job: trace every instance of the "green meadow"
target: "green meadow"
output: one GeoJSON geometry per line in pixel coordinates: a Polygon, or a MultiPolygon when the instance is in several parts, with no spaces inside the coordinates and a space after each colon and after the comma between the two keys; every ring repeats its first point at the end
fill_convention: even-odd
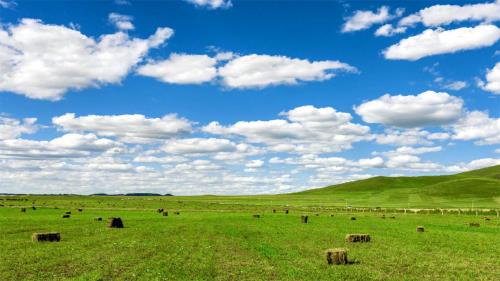
{"type": "Polygon", "coordinates": [[[387,178],[379,177],[295,194],[260,196],[144,196],[0,196],[0,280],[463,280],[500,280],[500,233],[498,211],[500,167],[491,168],[452,176],[408,178],[387,178]],[[325,251],[330,248],[347,248],[350,265],[330,265],[326,264],[325,251]],[[61,242],[32,242],[32,233],[56,231],[61,234],[61,242]],[[369,243],[347,243],[343,237],[353,233],[366,233],[372,237],[369,243]],[[125,226],[121,229],[107,228],[107,217],[121,217],[125,226]],[[309,215],[309,223],[301,223],[300,215],[309,215]],[[169,212],[168,217],[158,213],[157,208],[163,208],[169,212]],[[416,226],[425,226],[425,233],[416,233],[416,226]],[[66,211],[71,211],[71,218],[61,218],[66,211]],[[480,227],[471,227],[468,223],[479,223],[480,227]],[[102,217],[104,221],[94,221],[95,217],[102,217]]]}

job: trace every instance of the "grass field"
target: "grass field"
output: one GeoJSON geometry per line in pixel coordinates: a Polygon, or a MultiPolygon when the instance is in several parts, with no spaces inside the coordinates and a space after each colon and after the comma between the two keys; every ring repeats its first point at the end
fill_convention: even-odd
{"type": "Polygon", "coordinates": [[[497,167],[491,170],[486,169],[460,175],[428,178],[377,178],[295,194],[266,196],[203,196],[183,197],[69,196],[0,196],[0,280],[308,280],[500,280],[500,221],[495,210],[475,216],[465,212],[405,213],[392,209],[357,212],[353,209],[343,209],[347,203],[357,207],[398,207],[469,208],[471,200],[478,207],[498,209],[497,167]],[[327,265],[324,251],[329,248],[346,247],[351,265],[327,265]],[[39,243],[30,241],[32,233],[48,231],[60,232],[62,241],[39,243]],[[368,243],[346,243],[343,238],[350,233],[366,233],[371,235],[372,241],[368,243]],[[107,217],[121,217],[126,225],[123,229],[106,228],[107,217]],[[169,216],[165,217],[155,211],[159,207],[169,211],[169,216]],[[309,214],[309,223],[304,224],[299,221],[302,214],[309,214]],[[61,218],[65,211],[72,211],[71,219],[61,218]],[[420,225],[425,226],[425,233],[417,233],[415,228],[420,225]],[[480,223],[480,227],[469,227],[470,222],[480,223]],[[94,217],[102,217],[105,221],[94,221],[94,217]],[[471,180],[477,185],[462,184],[471,180]],[[21,212],[20,207],[27,207],[27,212],[21,212]],[[253,214],[260,214],[262,218],[253,218],[253,214]],[[377,186],[382,180],[384,186],[377,186]]]}

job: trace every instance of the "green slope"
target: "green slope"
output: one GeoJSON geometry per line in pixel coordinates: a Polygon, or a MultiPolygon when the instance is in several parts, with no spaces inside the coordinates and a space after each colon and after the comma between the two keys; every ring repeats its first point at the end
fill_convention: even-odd
{"type": "Polygon", "coordinates": [[[476,207],[500,207],[500,165],[486,168],[453,175],[437,176],[405,177],[377,177],[296,193],[294,195],[321,196],[335,200],[344,200],[347,204],[370,206],[376,205],[381,206],[400,206],[427,207],[431,206],[448,207],[466,207],[474,205],[476,207]]]}

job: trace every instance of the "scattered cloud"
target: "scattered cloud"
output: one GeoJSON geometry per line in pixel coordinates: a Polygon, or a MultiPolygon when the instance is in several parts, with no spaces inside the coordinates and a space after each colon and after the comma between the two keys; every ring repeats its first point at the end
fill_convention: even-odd
{"type": "Polygon", "coordinates": [[[426,91],[418,95],[400,95],[392,96],[387,94],[377,99],[366,102],[354,108],[355,112],[362,117],[363,120],[368,123],[377,123],[389,126],[404,128],[412,128],[443,125],[452,123],[460,118],[463,112],[463,99],[453,96],[443,92],[426,91]]]}
{"type": "Polygon", "coordinates": [[[403,13],[405,9],[397,9],[394,15],[391,15],[387,6],[381,6],[376,12],[370,11],[360,10],[356,11],[353,15],[347,18],[342,28],[342,32],[351,32],[368,29],[375,24],[380,24],[388,21],[396,17],[400,17],[403,13]]]}
{"type": "Polygon", "coordinates": [[[337,152],[346,149],[350,148],[352,143],[370,139],[369,127],[356,124],[351,122],[352,116],[348,113],[339,112],[330,107],[318,108],[310,106],[302,106],[280,114],[288,119],[277,119],[265,121],[240,121],[228,126],[224,126],[217,122],[212,122],[201,129],[205,132],[218,135],[235,136],[241,136],[251,143],[260,143],[269,145],[269,149],[276,152],[319,153],[337,152]]]}
{"type": "Polygon", "coordinates": [[[0,115],[0,140],[13,139],[19,137],[24,134],[33,134],[38,130],[38,126],[36,124],[37,118],[24,118],[23,120],[19,120],[14,118],[4,117],[0,115]]]}
{"type": "Polygon", "coordinates": [[[88,156],[92,153],[103,152],[114,148],[118,148],[124,146],[120,143],[109,139],[99,138],[93,134],[88,134],[84,135],[78,134],[67,134],[49,141],[43,141],[20,139],[10,139],[0,141],[0,158],[23,158],[44,159],[88,156]]]}
{"type": "Polygon", "coordinates": [[[465,27],[449,30],[445,30],[441,28],[435,29],[428,29],[417,35],[405,39],[383,51],[385,58],[392,60],[407,60],[414,61],[428,56],[451,53],[468,50],[492,46],[500,39],[500,29],[494,25],[479,25],[475,27],[465,27]]]}
{"type": "Polygon", "coordinates": [[[137,71],[140,75],[153,77],[166,83],[179,84],[198,84],[211,81],[217,76],[217,70],[216,66],[217,60],[206,55],[195,55],[179,54],[173,53],[167,60],[157,61],[152,61],[140,67],[137,71]]]}
{"type": "Polygon", "coordinates": [[[405,33],[407,28],[405,27],[395,27],[391,24],[385,24],[377,29],[374,34],[378,37],[382,36],[383,37],[389,37],[393,36],[397,34],[405,33]]]}
{"type": "Polygon", "coordinates": [[[468,85],[468,83],[464,81],[453,81],[448,83],[447,83],[443,85],[443,88],[450,90],[456,91],[461,90],[467,87],[468,85]]]}
{"type": "Polygon", "coordinates": [[[121,141],[129,143],[148,143],[180,136],[192,132],[192,123],[186,119],[177,117],[175,114],[166,115],[160,118],[148,118],[143,115],[138,114],[120,115],[92,115],[76,117],[75,113],[67,113],[61,116],[55,117],[51,120],[60,130],[70,132],[93,132],[100,136],[109,137],[116,137],[121,141]]]}
{"type": "Polygon", "coordinates": [[[486,82],[479,80],[478,83],[479,87],[486,91],[492,92],[492,93],[496,94],[500,94],[500,62],[493,67],[493,69],[488,69],[487,71],[486,78],[486,82]]]}
{"type": "Polygon", "coordinates": [[[117,29],[125,31],[130,30],[134,30],[135,28],[133,24],[132,23],[133,17],[116,13],[110,13],[108,17],[108,19],[112,24],[116,26],[117,29]]]}
{"type": "Polygon", "coordinates": [[[6,9],[15,7],[16,5],[17,7],[17,3],[15,1],[11,0],[0,0],[0,8],[6,8],[6,9]]]}
{"type": "Polygon", "coordinates": [[[357,72],[356,68],[345,63],[338,61],[325,60],[325,61],[311,61],[304,59],[291,58],[284,56],[277,56],[252,54],[244,56],[236,57],[223,66],[219,68],[219,74],[222,79],[222,83],[229,88],[263,88],[268,86],[285,84],[290,85],[296,84],[302,81],[321,81],[333,78],[338,71],[349,72],[357,72]]]}
{"type": "Polygon", "coordinates": [[[455,124],[452,126],[454,133],[452,137],[453,139],[469,141],[467,140],[475,140],[477,144],[482,145],[496,144],[500,144],[500,118],[490,118],[486,112],[476,111],[468,112],[468,113],[455,124]]]}
{"type": "Polygon", "coordinates": [[[206,7],[210,9],[223,9],[232,7],[232,3],[231,0],[183,0],[185,1],[193,4],[200,7],[206,7]]]}
{"type": "Polygon", "coordinates": [[[96,40],[83,34],[79,31],[65,26],[46,24],[39,20],[29,19],[22,19],[19,24],[0,28],[0,39],[3,43],[0,47],[0,73],[4,74],[0,78],[0,90],[19,94],[33,99],[60,100],[68,90],[72,89],[76,90],[108,84],[118,83],[127,75],[131,68],[141,61],[151,48],[156,48],[172,36],[173,30],[169,28],[158,28],[155,33],[146,39],[132,38],[122,32],[103,35],[96,40]]]}
{"type": "Polygon", "coordinates": [[[418,23],[421,23],[426,26],[441,26],[450,24],[455,22],[468,21],[473,21],[492,22],[500,20],[500,1],[498,1],[487,3],[471,4],[462,6],[456,5],[436,5],[425,8],[414,14],[408,16],[401,19],[399,23],[400,26],[412,26],[418,23]]]}

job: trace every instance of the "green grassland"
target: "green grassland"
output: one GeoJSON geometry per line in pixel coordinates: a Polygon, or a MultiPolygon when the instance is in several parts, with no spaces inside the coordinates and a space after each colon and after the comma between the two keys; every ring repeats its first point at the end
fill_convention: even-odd
{"type": "Polygon", "coordinates": [[[138,197],[116,196],[0,196],[0,280],[311,280],[500,280],[500,221],[494,209],[476,216],[474,212],[437,212],[405,213],[395,208],[471,208],[500,209],[498,199],[500,195],[500,166],[489,168],[451,176],[423,177],[375,178],[293,194],[258,196],[155,196],[138,197]],[[347,247],[349,259],[356,262],[350,265],[330,266],[326,264],[324,251],[329,248],[347,247]],[[61,233],[62,241],[38,243],[30,241],[33,232],[56,231],[61,233]],[[350,233],[369,233],[373,240],[368,243],[346,243],[343,238],[350,233]],[[122,217],[125,225],[123,229],[106,228],[106,217],[122,217]],[[156,208],[166,208],[170,214],[166,217],[156,212],[156,208]],[[299,221],[302,214],[309,214],[309,223],[304,224],[299,221]],[[72,211],[71,218],[64,220],[61,216],[66,211],[72,211]],[[416,233],[415,228],[420,225],[425,226],[425,233],[416,233]],[[470,222],[480,223],[480,227],[469,227],[470,222]],[[94,221],[94,217],[102,217],[105,221],[94,221]],[[19,211],[22,206],[28,207],[25,213],[19,211]],[[262,218],[253,218],[253,214],[260,214],[262,218]],[[344,208],[346,204],[352,205],[353,209],[344,208]],[[359,207],[373,207],[355,211],[359,207]]]}

